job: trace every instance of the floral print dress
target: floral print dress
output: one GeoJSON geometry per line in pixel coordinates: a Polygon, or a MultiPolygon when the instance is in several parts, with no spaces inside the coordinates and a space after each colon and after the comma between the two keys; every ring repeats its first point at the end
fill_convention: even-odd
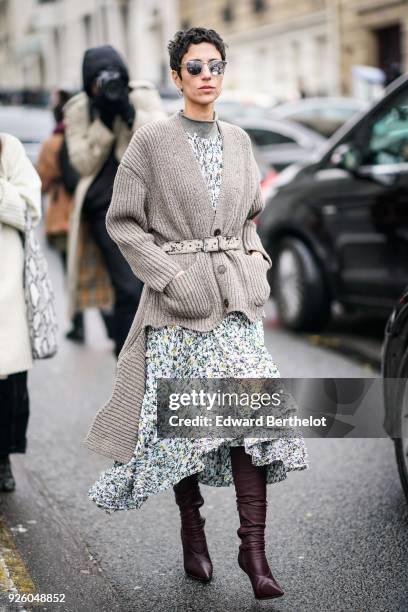
{"type": "MultiPolygon", "coordinates": [[[[146,387],[140,415],[138,441],[131,460],[126,464],[115,461],[113,466],[103,472],[88,492],[89,498],[108,513],[139,508],[149,496],[166,490],[186,476],[197,473],[198,481],[211,486],[228,486],[233,483],[229,446],[244,445],[254,464],[267,466],[267,484],[285,480],[288,471],[308,469],[307,452],[303,437],[253,438],[176,438],[158,439],[157,432],[156,391],[158,378],[183,378],[216,377],[259,378],[280,377],[279,369],[264,345],[263,321],[251,322],[242,312],[231,312],[212,330],[203,332],[188,329],[176,324],[163,326],[159,328],[147,327],[146,350],[146,387]]],[[[205,138],[189,131],[187,135],[210,191],[212,206],[216,207],[221,183],[222,171],[222,139],[220,134],[212,138],[205,138]]]]}

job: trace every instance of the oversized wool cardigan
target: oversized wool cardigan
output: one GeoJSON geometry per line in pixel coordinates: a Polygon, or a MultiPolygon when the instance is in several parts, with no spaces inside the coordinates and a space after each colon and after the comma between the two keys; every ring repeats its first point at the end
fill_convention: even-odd
{"type": "Polygon", "coordinates": [[[217,119],[223,143],[223,169],[221,189],[216,210],[212,208],[208,189],[182,123],[179,112],[170,117],[149,122],[135,132],[118,168],[106,221],[108,233],[117,244],[137,277],[145,283],[135,318],[118,359],[116,377],[111,398],[97,413],[83,442],[89,449],[124,463],[130,461],[137,442],[139,417],[145,389],[146,326],[158,327],[169,324],[178,324],[191,329],[205,331],[212,329],[231,311],[242,311],[252,321],[261,320],[263,307],[270,294],[267,271],[273,264],[261,242],[253,219],[264,206],[259,183],[259,171],[253,155],[249,137],[241,128],[217,119]],[[243,248],[235,250],[169,254],[160,247],[165,242],[217,236],[233,235],[242,237],[243,248]],[[249,255],[252,250],[260,251],[264,257],[249,255]],[[174,278],[181,269],[186,272],[174,278]]]}

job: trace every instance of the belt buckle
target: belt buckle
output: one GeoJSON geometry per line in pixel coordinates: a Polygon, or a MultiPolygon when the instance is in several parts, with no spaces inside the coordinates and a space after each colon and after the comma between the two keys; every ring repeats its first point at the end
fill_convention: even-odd
{"type": "Polygon", "coordinates": [[[219,243],[218,236],[205,236],[203,240],[203,252],[209,252],[218,251],[219,249],[219,243]],[[211,248],[211,242],[209,247],[208,245],[208,241],[210,241],[210,240],[214,242],[215,240],[215,248],[211,248]]]}

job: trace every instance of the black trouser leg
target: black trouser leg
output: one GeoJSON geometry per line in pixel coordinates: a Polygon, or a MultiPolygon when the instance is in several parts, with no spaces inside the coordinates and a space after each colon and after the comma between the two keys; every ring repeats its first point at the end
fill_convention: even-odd
{"type": "MultiPolygon", "coordinates": [[[[77,311],[73,316],[71,323],[73,328],[71,332],[76,336],[84,336],[84,326],[83,311],[77,311]]],[[[64,274],[68,273],[67,272],[67,263],[68,265],[67,256],[67,250],[61,250],[60,254],[63,266],[64,274]]]]}
{"type": "Polygon", "coordinates": [[[4,379],[0,379],[0,456],[5,456],[11,453],[25,453],[26,449],[26,434],[29,416],[29,398],[27,384],[27,371],[13,374],[4,379]]]}
{"type": "Polygon", "coordinates": [[[94,239],[101,251],[113,286],[115,299],[114,302],[113,325],[112,334],[114,337],[116,355],[118,355],[125,341],[137,310],[139,303],[143,287],[143,283],[134,274],[116,243],[111,239],[106,229],[105,220],[105,216],[89,217],[89,224],[94,239]]]}

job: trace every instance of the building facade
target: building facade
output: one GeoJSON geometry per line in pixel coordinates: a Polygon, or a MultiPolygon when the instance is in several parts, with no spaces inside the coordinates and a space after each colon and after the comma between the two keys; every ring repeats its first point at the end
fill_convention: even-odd
{"type": "Polygon", "coordinates": [[[229,62],[225,82],[230,88],[261,92],[266,92],[279,99],[290,99],[305,93],[309,95],[352,95],[357,93],[355,67],[377,67],[388,72],[390,66],[399,64],[401,73],[408,70],[408,0],[208,0],[205,4],[199,0],[180,0],[180,23],[183,28],[200,25],[218,30],[229,46],[227,50],[229,62]]]}
{"type": "Polygon", "coordinates": [[[392,66],[399,67],[400,72],[408,72],[408,2],[404,0],[337,0],[337,14],[340,36],[339,71],[342,91],[346,94],[353,94],[354,87],[353,76],[353,67],[361,65],[378,67],[387,73],[392,66]]]}
{"type": "Polygon", "coordinates": [[[41,88],[50,89],[61,86],[73,89],[81,88],[81,65],[84,52],[88,47],[107,43],[113,45],[127,60],[132,78],[151,79],[156,85],[167,86],[169,82],[166,42],[173,34],[178,25],[177,2],[172,0],[71,0],[0,0],[0,70],[1,86],[41,88]]]}
{"type": "Polygon", "coordinates": [[[228,45],[228,67],[225,81],[226,87],[250,92],[257,91],[279,100],[292,99],[304,93],[308,95],[325,95],[338,93],[339,86],[338,65],[338,34],[335,8],[331,0],[299,0],[295,1],[281,0],[210,0],[204,3],[199,0],[180,0],[180,22],[182,27],[197,26],[212,27],[220,33],[228,45]]]}
{"type": "Polygon", "coordinates": [[[164,88],[172,86],[168,65],[167,43],[177,29],[200,25],[217,29],[227,43],[228,66],[225,78],[225,89],[253,96],[258,95],[271,102],[296,98],[302,95],[356,95],[355,67],[377,67],[387,71],[391,66],[408,71],[408,0],[206,0],[61,0],[0,0],[0,87],[52,88],[62,86],[73,89],[81,87],[81,63],[85,48],[109,42],[123,54],[128,63],[132,78],[147,79],[164,88]]]}

